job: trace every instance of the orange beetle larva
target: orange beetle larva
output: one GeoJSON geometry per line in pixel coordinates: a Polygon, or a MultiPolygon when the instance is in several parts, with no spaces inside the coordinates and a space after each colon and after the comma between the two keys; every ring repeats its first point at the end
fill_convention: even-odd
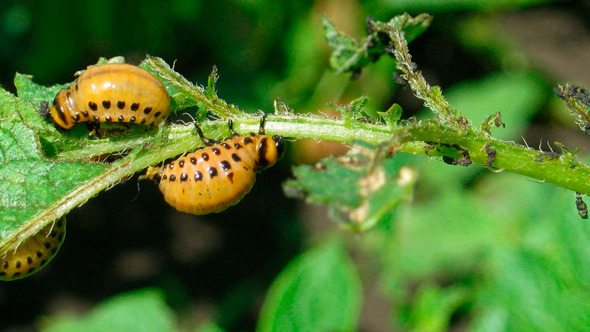
{"type": "Polygon", "coordinates": [[[31,237],[21,244],[16,249],[6,253],[0,257],[0,280],[9,281],[23,278],[39,270],[49,262],[57,253],[65,238],[66,226],[65,216],[53,223],[48,225],[38,233],[31,237]]]}
{"type": "Polygon", "coordinates": [[[165,119],[170,112],[170,102],[168,93],[160,80],[146,70],[132,65],[121,63],[112,63],[108,64],[91,66],[71,85],[59,91],[46,115],[61,129],[69,129],[75,124],[84,122],[95,123],[116,123],[136,123],[148,125],[157,125],[165,119]]]}
{"type": "Polygon", "coordinates": [[[282,154],[284,146],[282,137],[276,136],[272,137],[265,135],[263,127],[266,117],[262,117],[259,134],[251,133],[245,136],[241,136],[233,131],[231,119],[228,123],[232,137],[222,142],[211,140],[204,137],[199,127],[195,124],[196,130],[203,141],[207,146],[199,149],[161,167],[149,167],[144,178],[159,180],[159,187],[167,203],[180,211],[199,215],[222,211],[240,201],[245,194],[249,192],[255,181],[256,172],[271,167],[282,154]]]}

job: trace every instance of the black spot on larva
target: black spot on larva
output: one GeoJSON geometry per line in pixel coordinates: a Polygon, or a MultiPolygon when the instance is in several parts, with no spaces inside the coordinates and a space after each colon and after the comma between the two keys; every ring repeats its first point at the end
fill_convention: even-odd
{"type": "Polygon", "coordinates": [[[156,118],[160,116],[162,113],[163,112],[157,112],[154,114],[154,118],[155,116],[156,118]]]}
{"type": "Polygon", "coordinates": [[[51,248],[51,243],[47,241],[44,242],[44,247],[47,249],[51,248]]]}
{"type": "Polygon", "coordinates": [[[231,169],[231,166],[229,162],[224,160],[225,161],[221,161],[220,164],[221,168],[225,171],[229,171],[227,170],[231,169]]]}
{"type": "Polygon", "coordinates": [[[103,100],[105,101],[102,101],[102,104],[105,109],[109,109],[111,106],[111,102],[107,100],[103,100]]]}
{"type": "Polygon", "coordinates": [[[176,180],[176,176],[175,174],[171,174],[169,178],[170,181],[173,182],[176,180]]]}
{"type": "Polygon", "coordinates": [[[258,152],[258,156],[257,165],[259,168],[263,168],[267,166],[270,162],[267,157],[268,146],[267,142],[268,140],[265,136],[261,141],[259,145],[258,152]]]}
{"type": "Polygon", "coordinates": [[[125,108],[125,101],[118,101],[117,103],[117,107],[122,110],[123,109],[125,108]]]}
{"type": "Polygon", "coordinates": [[[203,152],[201,155],[201,156],[204,161],[208,161],[209,159],[209,155],[207,153],[203,152]]]}
{"type": "Polygon", "coordinates": [[[29,256],[27,258],[27,262],[29,265],[33,263],[33,259],[29,256]]]}
{"type": "Polygon", "coordinates": [[[94,102],[89,102],[88,104],[89,108],[93,111],[97,111],[98,107],[96,103],[94,102]]]}
{"type": "Polygon", "coordinates": [[[170,163],[172,164],[169,164],[169,168],[170,170],[174,169],[174,163],[170,163]]]}
{"type": "Polygon", "coordinates": [[[19,261],[17,261],[15,265],[16,268],[21,268],[21,262],[19,261]]]}
{"type": "Polygon", "coordinates": [[[107,123],[112,122],[112,118],[109,114],[109,116],[106,116],[105,120],[107,123]]]}
{"type": "Polygon", "coordinates": [[[235,153],[234,152],[231,156],[234,161],[237,162],[241,161],[241,158],[235,153]]]}
{"type": "Polygon", "coordinates": [[[52,255],[55,255],[57,253],[58,249],[59,248],[55,247],[52,249],[52,255]]]}
{"type": "Polygon", "coordinates": [[[119,115],[118,118],[118,122],[124,122],[124,117],[121,115],[119,115]]]}
{"type": "Polygon", "coordinates": [[[236,149],[237,150],[243,147],[242,146],[240,143],[234,143],[234,146],[236,149]]]}
{"type": "Polygon", "coordinates": [[[80,120],[80,114],[78,113],[76,113],[73,118],[74,121],[77,122],[80,120]]]}
{"type": "Polygon", "coordinates": [[[180,180],[181,182],[189,180],[188,179],[188,175],[185,173],[181,173],[180,178],[180,180]]]}
{"type": "Polygon", "coordinates": [[[63,107],[59,106],[57,102],[55,101],[54,100],[54,104],[58,110],[57,114],[59,119],[63,122],[67,122],[66,119],[65,111],[64,111],[63,107]]]}
{"type": "Polygon", "coordinates": [[[88,117],[89,115],[88,111],[83,111],[82,113],[84,117],[88,117]]]}
{"type": "Polygon", "coordinates": [[[194,175],[194,179],[195,181],[199,181],[202,180],[203,176],[201,172],[199,171],[195,171],[194,175]]]}
{"type": "Polygon", "coordinates": [[[100,119],[99,116],[94,116],[93,118],[95,122],[99,122],[100,119]]]}
{"type": "Polygon", "coordinates": [[[183,159],[178,162],[180,163],[178,163],[180,168],[184,167],[185,163],[184,159],[183,159]]]}
{"type": "Polygon", "coordinates": [[[39,250],[37,250],[35,254],[36,254],[37,258],[41,258],[43,255],[43,253],[39,250]]]}
{"type": "Polygon", "coordinates": [[[46,264],[47,263],[47,259],[45,259],[41,261],[40,266],[42,266],[46,264]]]}
{"type": "Polygon", "coordinates": [[[134,116],[130,118],[130,123],[134,123],[136,120],[136,116],[135,118],[134,116]]]}
{"type": "Polygon", "coordinates": [[[232,149],[230,148],[232,147],[228,144],[224,142],[225,143],[221,143],[221,146],[228,150],[232,149]]]}
{"type": "Polygon", "coordinates": [[[197,161],[195,157],[191,157],[190,160],[191,164],[196,165],[197,161]]]}
{"type": "Polygon", "coordinates": [[[17,277],[21,275],[21,273],[19,272],[17,272],[13,274],[12,277],[17,277]]]}
{"type": "Polygon", "coordinates": [[[6,277],[6,273],[4,272],[0,272],[0,276],[4,277],[5,275],[6,277]]]}
{"type": "Polygon", "coordinates": [[[56,230],[52,230],[50,234],[51,237],[56,237],[57,235],[57,231],[56,230]]]}
{"type": "Polygon", "coordinates": [[[212,152],[216,155],[220,155],[221,151],[217,148],[212,148],[212,152]]]}
{"type": "Polygon", "coordinates": [[[167,175],[164,174],[162,177],[162,180],[166,180],[167,179],[167,175]]]}
{"type": "Polygon", "coordinates": [[[248,137],[245,137],[243,141],[245,145],[253,143],[253,139],[251,137],[247,136],[248,137]]]}
{"type": "Polygon", "coordinates": [[[74,86],[74,90],[77,91],[79,90],[79,87],[77,82],[74,86]]]}
{"type": "Polygon", "coordinates": [[[139,108],[139,103],[134,103],[132,104],[130,109],[133,111],[137,111],[139,108]]]}
{"type": "Polygon", "coordinates": [[[147,115],[152,111],[152,107],[146,107],[143,112],[145,112],[143,113],[147,115]]]}
{"type": "Polygon", "coordinates": [[[61,219],[59,219],[56,224],[57,226],[61,228],[63,225],[63,220],[61,219]]]}
{"type": "Polygon", "coordinates": [[[27,274],[31,274],[34,270],[35,271],[36,268],[35,267],[31,267],[27,272],[27,274]]]}
{"type": "Polygon", "coordinates": [[[147,118],[146,120],[145,118],[141,120],[140,124],[145,124],[147,120],[147,118]]]}
{"type": "Polygon", "coordinates": [[[8,261],[4,261],[3,264],[3,268],[5,269],[9,267],[9,265],[8,261]]]}
{"type": "Polygon", "coordinates": [[[66,92],[66,96],[68,99],[71,98],[71,94],[69,88],[66,92]]]}
{"type": "Polygon", "coordinates": [[[230,183],[234,184],[233,183],[233,181],[234,173],[232,172],[228,174],[227,177],[229,179],[230,183]]]}
{"type": "Polygon", "coordinates": [[[212,178],[218,175],[218,172],[216,168],[214,167],[208,167],[207,170],[210,176],[210,178],[212,178]]]}

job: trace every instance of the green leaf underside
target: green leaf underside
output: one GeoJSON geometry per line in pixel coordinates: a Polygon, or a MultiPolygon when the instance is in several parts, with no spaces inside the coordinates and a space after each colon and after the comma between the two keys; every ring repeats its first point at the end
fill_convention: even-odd
{"type": "Polygon", "coordinates": [[[42,214],[53,208],[71,192],[96,176],[108,169],[106,165],[81,161],[55,161],[46,159],[40,151],[34,131],[28,128],[21,120],[37,116],[36,111],[31,104],[18,99],[2,89],[0,93],[0,115],[3,120],[0,126],[0,249],[16,245],[21,240],[31,235],[60,216],[52,213],[42,214]]]}
{"type": "Polygon", "coordinates": [[[44,326],[40,330],[44,332],[93,332],[106,331],[115,332],[139,331],[150,332],[166,332],[179,331],[175,327],[175,318],[172,312],[165,302],[162,292],[158,290],[149,289],[145,289],[124,294],[111,298],[97,306],[84,317],[55,317],[42,322],[44,326]]]}
{"type": "Polygon", "coordinates": [[[335,240],[330,240],[318,248],[307,251],[292,261],[283,271],[275,281],[271,287],[264,302],[257,329],[259,331],[356,331],[362,300],[362,288],[360,279],[352,261],[348,256],[342,243],[335,240]]]}

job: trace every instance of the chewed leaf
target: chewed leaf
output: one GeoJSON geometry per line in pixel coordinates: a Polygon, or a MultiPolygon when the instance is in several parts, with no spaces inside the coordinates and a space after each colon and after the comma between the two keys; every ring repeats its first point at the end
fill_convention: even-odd
{"type": "Polygon", "coordinates": [[[387,213],[400,202],[406,200],[411,196],[416,178],[414,172],[407,168],[400,168],[394,158],[386,158],[397,151],[398,145],[394,142],[390,142],[380,147],[375,147],[360,143],[354,146],[345,156],[325,158],[313,166],[304,165],[294,169],[295,180],[288,181],[284,187],[286,194],[292,197],[301,197],[312,203],[329,205],[332,217],[341,222],[353,231],[362,232],[372,227],[387,213]]]}
{"type": "Polygon", "coordinates": [[[383,22],[375,21],[370,18],[367,21],[367,37],[360,41],[358,41],[336,30],[334,26],[326,17],[322,16],[322,21],[324,28],[324,35],[329,45],[333,51],[330,60],[331,67],[339,73],[350,72],[354,74],[359,74],[361,69],[380,58],[380,56],[386,53],[386,49],[390,46],[390,41],[386,31],[393,29],[402,29],[408,42],[410,42],[426,30],[430,24],[432,17],[426,14],[422,14],[412,18],[408,15],[403,15],[397,16],[389,22],[383,22]]]}

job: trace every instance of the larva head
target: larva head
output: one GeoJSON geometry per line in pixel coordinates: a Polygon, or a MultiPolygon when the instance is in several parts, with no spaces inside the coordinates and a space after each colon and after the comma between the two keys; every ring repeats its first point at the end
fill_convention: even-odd
{"type": "Polygon", "coordinates": [[[39,232],[22,243],[15,249],[3,254],[0,258],[0,280],[9,281],[23,278],[39,270],[44,266],[55,256],[62,244],[65,238],[65,216],[54,223],[50,224],[39,232]]]}
{"type": "Polygon", "coordinates": [[[257,166],[258,170],[262,170],[273,166],[276,161],[282,157],[284,150],[284,139],[280,136],[275,136],[271,137],[266,135],[259,135],[258,138],[258,142],[256,150],[257,152],[257,166]]]}
{"type": "Polygon", "coordinates": [[[67,109],[68,106],[67,101],[67,87],[59,91],[50,107],[45,116],[51,121],[55,123],[59,127],[57,128],[68,129],[70,128],[75,124],[67,109]]]}

